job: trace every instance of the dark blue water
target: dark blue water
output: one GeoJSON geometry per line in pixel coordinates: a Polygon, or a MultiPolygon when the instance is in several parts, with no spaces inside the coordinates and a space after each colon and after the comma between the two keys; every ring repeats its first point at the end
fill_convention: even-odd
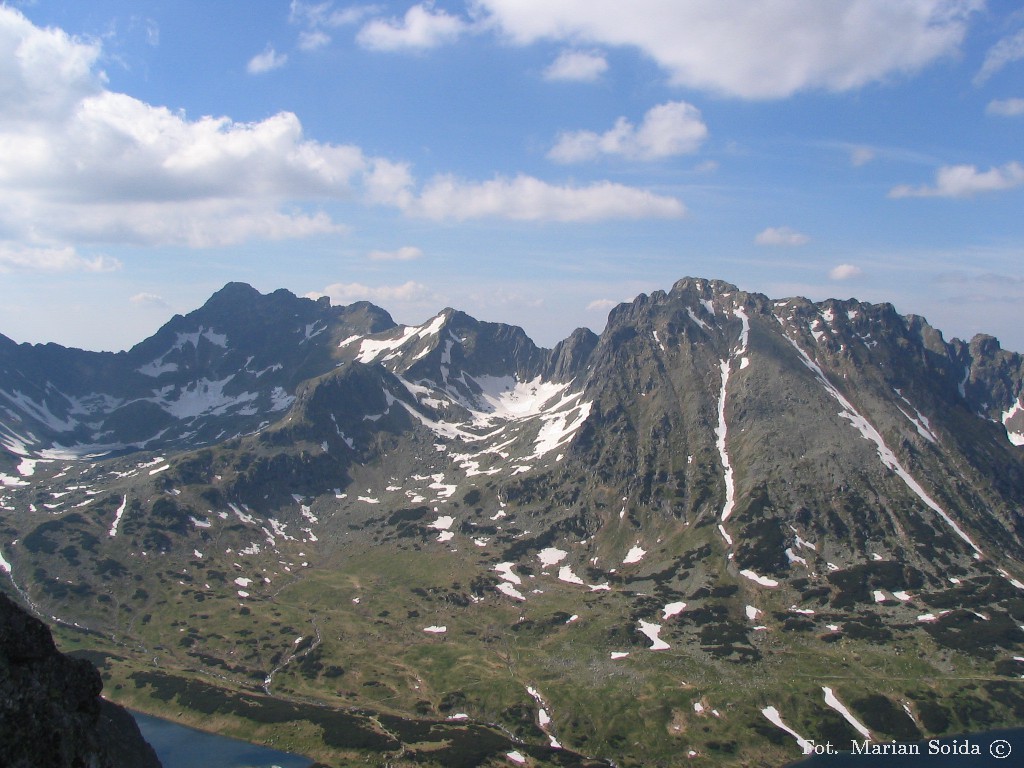
{"type": "Polygon", "coordinates": [[[274,768],[309,768],[313,762],[307,758],[270,749],[242,741],[200,731],[169,721],[136,712],[132,712],[143,736],[153,747],[165,768],[274,768]]]}
{"type": "Polygon", "coordinates": [[[790,768],[1013,768],[1024,765],[1024,727],[917,742],[916,746],[920,753],[916,755],[876,754],[850,754],[850,744],[842,745],[843,754],[825,755],[820,754],[793,764],[790,768]]]}

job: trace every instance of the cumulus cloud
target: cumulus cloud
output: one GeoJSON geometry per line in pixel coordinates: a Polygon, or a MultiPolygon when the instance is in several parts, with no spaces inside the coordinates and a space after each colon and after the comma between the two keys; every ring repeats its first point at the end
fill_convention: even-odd
{"type": "Polygon", "coordinates": [[[420,248],[412,246],[404,246],[392,251],[376,250],[370,252],[368,256],[371,260],[384,261],[406,261],[418,259],[423,256],[423,252],[420,248]]]}
{"type": "Polygon", "coordinates": [[[257,239],[293,239],[348,231],[320,208],[327,202],[352,200],[395,207],[409,215],[438,219],[504,218],[531,221],[592,221],[604,218],[675,217],[686,212],[679,200],[610,182],[565,187],[527,176],[472,183],[444,175],[419,185],[407,163],[366,156],[358,146],[323,143],[305,137],[299,118],[287,111],[253,123],[238,123],[225,116],[190,119],[187,115],[108,90],[97,64],[101,51],[99,43],[74,39],[58,29],[39,29],[15,9],[0,4],[0,219],[4,242],[27,244],[28,250],[5,249],[5,269],[24,268],[30,263],[46,269],[107,269],[114,262],[82,257],[63,247],[71,243],[206,247],[230,245],[257,239]]]}
{"type": "Polygon", "coordinates": [[[686,215],[686,208],[679,199],[608,181],[595,182],[584,186],[554,184],[531,176],[521,174],[513,178],[499,176],[484,182],[467,180],[448,174],[437,175],[417,189],[416,181],[407,164],[376,160],[364,180],[367,199],[372,202],[396,207],[408,215],[427,219],[460,221],[489,218],[522,221],[587,222],[611,219],[675,218],[686,215]]]}
{"type": "Polygon", "coordinates": [[[849,264],[841,264],[836,266],[829,271],[829,277],[833,280],[840,281],[850,279],[858,276],[862,274],[862,268],[849,264]]]}
{"type": "Polygon", "coordinates": [[[134,295],[129,298],[129,302],[136,306],[146,308],[151,308],[168,309],[169,305],[164,298],[156,294],[148,292],[142,292],[134,295]]]}
{"type": "Polygon", "coordinates": [[[975,84],[982,84],[995,74],[1008,65],[1024,58],[1024,28],[1012,35],[1004,38],[997,42],[988,52],[981,68],[975,78],[975,84]]]}
{"type": "Polygon", "coordinates": [[[986,108],[986,113],[991,115],[1009,117],[1024,115],[1024,98],[1008,98],[1000,100],[994,100],[989,103],[986,108]]]}
{"type": "Polygon", "coordinates": [[[308,204],[353,196],[363,175],[373,171],[374,162],[357,147],[323,144],[305,138],[297,116],[285,112],[255,123],[237,123],[225,117],[190,120],[186,115],[107,90],[97,64],[100,44],[78,40],[57,29],[39,29],[13,8],[0,6],[0,175],[0,228],[11,238],[50,245],[71,242],[123,242],[158,245],[168,244],[205,245],[236,243],[255,237],[290,238],[344,230],[308,204]]]}
{"type": "Polygon", "coordinates": [[[607,181],[598,182],[586,186],[554,185],[530,176],[520,175],[512,179],[500,177],[484,182],[468,182],[449,175],[436,177],[415,197],[408,200],[404,209],[411,214],[437,220],[464,220],[486,218],[500,218],[523,221],[587,222],[608,219],[677,218],[686,215],[685,206],[677,199],[607,181]]]}
{"type": "Polygon", "coordinates": [[[566,50],[561,52],[554,62],[545,70],[544,75],[545,79],[555,81],[595,82],[608,70],[608,62],[602,53],[592,51],[566,50]]]}
{"type": "Polygon", "coordinates": [[[335,283],[327,286],[320,292],[307,293],[305,297],[314,299],[328,296],[334,305],[345,305],[364,300],[374,302],[390,302],[395,301],[407,303],[411,302],[415,303],[433,300],[434,294],[426,285],[413,281],[408,281],[399,285],[371,287],[360,283],[335,283]]]}
{"type": "Polygon", "coordinates": [[[272,46],[268,45],[263,51],[250,59],[247,65],[247,71],[251,74],[262,74],[283,67],[287,61],[288,58],[286,54],[278,54],[272,46]]]}
{"type": "Polygon", "coordinates": [[[819,0],[723,0],[711,4],[702,0],[569,0],[476,0],[475,7],[512,41],[524,45],[543,40],[637,48],[668,72],[673,84],[747,98],[781,98],[806,89],[848,90],[898,74],[916,72],[941,57],[955,53],[963,40],[970,15],[984,6],[983,0],[921,0],[900,4],[887,0],[852,0],[826,3],[819,0]]]}
{"type": "Polygon", "coordinates": [[[374,19],[365,24],[357,35],[357,41],[368,49],[382,51],[392,51],[408,49],[423,50],[434,48],[453,41],[469,30],[473,26],[460,18],[442,11],[434,11],[432,3],[422,3],[409,8],[403,18],[374,19]]]}
{"type": "Polygon", "coordinates": [[[369,172],[364,179],[365,194],[368,201],[388,205],[394,205],[400,208],[407,208],[411,203],[413,195],[413,188],[416,183],[409,164],[379,159],[374,159],[369,172]]]}
{"type": "Polygon", "coordinates": [[[605,312],[609,311],[621,302],[609,299],[598,299],[592,301],[587,304],[586,309],[588,311],[598,311],[605,312]]]}
{"type": "Polygon", "coordinates": [[[809,237],[788,227],[768,227],[756,235],[755,239],[755,243],[759,245],[778,246],[798,246],[806,244],[810,241],[809,237]]]}
{"type": "Polygon", "coordinates": [[[1016,161],[981,172],[973,165],[959,165],[943,167],[937,171],[934,186],[924,186],[899,185],[889,192],[889,198],[926,197],[967,198],[981,193],[1007,190],[1024,184],[1024,165],[1016,161]]]}
{"type": "Polygon", "coordinates": [[[617,155],[631,159],[654,160],[696,151],[707,136],[708,131],[697,108],[687,102],[677,101],[654,106],[646,114],[638,128],[625,117],[620,117],[612,128],[602,134],[584,130],[562,133],[548,155],[550,159],[564,164],[591,160],[602,155],[617,155]]]}

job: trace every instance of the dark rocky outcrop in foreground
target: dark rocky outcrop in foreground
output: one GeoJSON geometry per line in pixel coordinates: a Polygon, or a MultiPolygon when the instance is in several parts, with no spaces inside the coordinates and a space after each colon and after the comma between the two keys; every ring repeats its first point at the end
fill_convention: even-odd
{"type": "Polygon", "coordinates": [[[8,768],[160,768],[160,763],[150,745],[144,741],[134,720],[127,711],[101,698],[102,681],[98,672],[88,661],[69,658],[58,652],[48,628],[0,593],[0,764],[8,768]]]}

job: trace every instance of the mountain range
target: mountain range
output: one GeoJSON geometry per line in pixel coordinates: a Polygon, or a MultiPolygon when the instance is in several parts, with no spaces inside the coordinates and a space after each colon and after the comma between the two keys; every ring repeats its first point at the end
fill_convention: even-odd
{"type": "Polygon", "coordinates": [[[232,283],[127,352],[101,353],[0,340],[0,558],[3,588],[52,624],[63,647],[95,661],[117,701],[343,765],[352,760],[415,765],[676,765],[690,757],[710,765],[781,765],[798,758],[809,741],[907,740],[1022,723],[1024,707],[1024,359],[989,336],[947,341],[921,317],[899,315],[891,305],[842,300],[771,299],[719,281],[690,278],[613,309],[601,335],[580,328],[550,350],[537,347],[519,327],[480,321],[448,307],[419,326],[398,326],[384,310],[364,302],[345,307],[232,283]]]}

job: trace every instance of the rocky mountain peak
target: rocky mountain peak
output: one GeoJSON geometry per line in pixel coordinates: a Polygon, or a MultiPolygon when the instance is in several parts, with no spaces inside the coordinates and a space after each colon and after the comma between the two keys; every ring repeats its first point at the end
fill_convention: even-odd
{"type": "MultiPolygon", "coordinates": [[[[121,375],[121,390],[75,390],[33,377],[46,366],[9,367],[0,384],[3,498],[0,568],[45,610],[86,627],[110,627],[110,642],[144,666],[158,652],[162,670],[206,670],[233,685],[403,712],[477,717],[546,744],[554,734],[603,758],[671,764],[683,739],[705,754],[737,738],[736,755],[783,754],[767,714],[777,706],[820,736],[846,727],[822,697],[821,680],[842,680],[844,700],[885,738],[975,729],[970,713],[1004,724],[1024,707],[1000,678],[1024,674],[1024,517],[1024,360],[990,340],[946,341],[924,319],[853,299],[768,298],[721,282],[688,278],[613,309],[601,335],[579,328],[552,350],[540,349],[516,326],[480,321],[449,307],[418,325],[397,325],[370,304],[336,307],[282,293],[248,297],[234,314],[190,313],[141,359],[96,359],[121,375]],[[137,441],[120,455],[84,463],[54,446],[88,446],[109,435],[137,441]],[[634,717],[635,680],[658,694],[634,717]],[[538,725],[537,708],[567,713],[538,725]],[[851,674],[848,658],[866,668],[879,674],[851,674]]],[[[182,689],[139,671],[130,682],[164,697],[182,689]]],[[[389,733],[422,734],[387,720],[389,733]]]]}

